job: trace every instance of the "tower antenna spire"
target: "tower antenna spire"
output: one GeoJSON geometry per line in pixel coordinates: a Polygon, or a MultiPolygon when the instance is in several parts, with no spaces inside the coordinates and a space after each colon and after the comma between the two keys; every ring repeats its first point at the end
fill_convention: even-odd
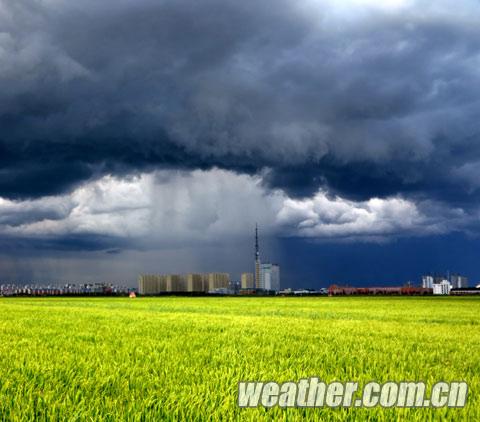
{"type": "Polygon", "coordinates": [[[258,226],[256,222],[255,229],[255,258],[256,260],[259,259],[259,251],[258,234],[258,226]]]}
{"type": "Polygon", "coordinates": [[[258,232],[258,225],[256,222],[255,227],[255,288],[259,289],[260,287],[260,255],[259,251],[258,232]]]}

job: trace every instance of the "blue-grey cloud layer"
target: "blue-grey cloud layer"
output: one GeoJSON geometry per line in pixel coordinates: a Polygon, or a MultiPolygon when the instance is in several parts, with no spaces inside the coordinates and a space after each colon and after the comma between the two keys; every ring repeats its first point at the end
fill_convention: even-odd
{"type": "Polygon", "coordinates": [[[480,5],[475,2],[406,3],[404,7],[386,8],[348,2],[340,9],[334,2],[248,1],[128,1],[44,2],[24,0],[0,3],[0,196],[11,198],[35,197],[65,192],[87,180],[109,173],[121,174],[158,168],[207,168],[214,166],[252,173],[268,166],[270,170],[264,181],[295,195],[308,195],[320,187],[357,199],[398,194],[415,198],[444,200],[468,208],[478,200],[480,164],[479,119],[480,5]]]}

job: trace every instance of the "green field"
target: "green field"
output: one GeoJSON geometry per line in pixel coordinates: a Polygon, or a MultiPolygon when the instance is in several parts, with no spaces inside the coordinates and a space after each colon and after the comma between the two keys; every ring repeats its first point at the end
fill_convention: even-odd
{"type": "Polygon", "coordinates": [[[0,420],[222,420],[425,420],[480,420],[480,300],[473,298],[374,298],[165,298],[109,299],[0,298],[0,420]],[[436,381],[467,381],[471,390],[465,409],[279,409],[239,409],[236,405],[238,380],[288,381],[317,376],[326,381],[358,381],[363,384],[371,380],[386,381],[423,380],[431,385],[436,381]]]}

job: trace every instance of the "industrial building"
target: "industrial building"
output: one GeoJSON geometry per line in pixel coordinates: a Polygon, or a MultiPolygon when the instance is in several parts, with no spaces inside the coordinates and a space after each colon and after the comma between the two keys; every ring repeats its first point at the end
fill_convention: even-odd
{"type": "Polygon", "coordinates": [[[433,294],[436,295],[449,295],[452,288],[452,287],[451,283],[447,280],[445,279],[441,281],[441,282],[433,284],[433,294]]]}
{"type": "Polygon", "coordinates": [[[422,276],[422,288],[430,288],[433,290],[433,294],[438,295],[446,295],[450,294],[451,289],[457,289],[468,288],[468,278],[464,276],[457,274],[450,275],[444,276],[438,275],[426,275],[422,276]]]}

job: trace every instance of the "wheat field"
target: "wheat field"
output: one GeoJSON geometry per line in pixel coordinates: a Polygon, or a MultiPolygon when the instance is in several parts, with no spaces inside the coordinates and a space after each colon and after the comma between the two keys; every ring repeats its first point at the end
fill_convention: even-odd
{"type": "Polygon", "coordinates": [[[158,298],[0,298],[0,420],[7,421],[65,421],[252,420],[372,420],[460,420],[469,421],[480,420],[480,381],[479,330],[480,300],[473,298],[355,297],[290,298],[208,297],[201,298],[166,297],[158,298]],[[361,385],[371,380],[386,381],[422,380],[430,385],[437,381],[467,381],[470,389],[467,405],[464,409],[343,409],[318,408],[314,409],[241,409],[237,407],[237,382],[253,380],[295,381],[315,375],[326,381],[358,381],[361,385]]]}

